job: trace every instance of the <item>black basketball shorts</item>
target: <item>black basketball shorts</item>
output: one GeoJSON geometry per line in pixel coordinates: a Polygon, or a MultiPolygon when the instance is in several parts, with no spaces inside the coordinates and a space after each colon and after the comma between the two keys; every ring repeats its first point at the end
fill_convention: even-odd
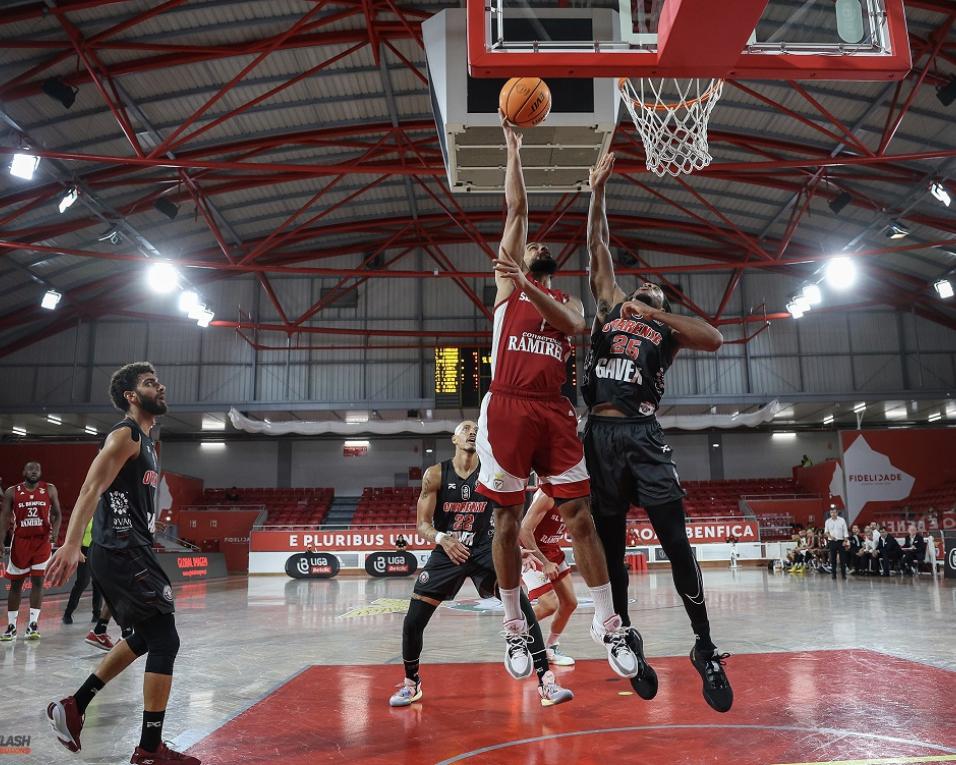
{"type": "Polygon", "coordinates": [[[112,549],[93,544],[88,555],[88,561],[93,580],[100,590],[116,622],[123,627],[135,627],[138,623],[158,614],[169,614],[175,611],[171,584],[152,549],[146,545],[123,549],[112,549]]]}
{"type": "Polygon", "coordinates": [[[414,589],[415,594],[437,600],[450,600],[456,596],[467,579],[471,578],[482,598],[494,596],[497,581],[492,556],[492,549],[490,544],[477,549],[472,549],[470,558],[463,564],[455,564],[440,547],[435,549],[429,557],[423,569],[417,577],[414,589]]]}
{"type": "Polygon", "coordinates": [[[626,514],[631,504],[647,508],[662,505],[684,497],[671,449],[664,440],[662,429],[655,418],[619,418],[590,415],[583,437],[586,462],[591,481],[592,514],[605,517],[626,514]]]}

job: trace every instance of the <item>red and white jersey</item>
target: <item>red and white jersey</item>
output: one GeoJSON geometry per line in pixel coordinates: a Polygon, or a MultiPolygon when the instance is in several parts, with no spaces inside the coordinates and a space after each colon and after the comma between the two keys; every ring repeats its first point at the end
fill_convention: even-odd
{"type": "Polygon", "coordinates": [[[49,536],[51,529],[50,517],[51,505],[47,483],[41,481],[31,490],[24,482],[15,486],[12,506],[14,521],[14,531],[15,537],[20,538],[36,536],[49,536]]]}
{"type": "MultiPolygon", "coordinates": [[[[540,548],[559,546],[565,542],[566,528],[565,523],[561,516],[556,503],[544,515],[534,531],[535,540],[540,548]]],[[[544,493],[539,489],[535,496],[533,501],[537,500],[544,493]]]]}
{"type": "MultiPolygon", "coordinates": [[[[497,388],[501,393],[522,392],[545,396],[559,397],[566,378],[566,363],[571,353],[571,338],[548,324],[525,293],[516,288],[509,297],[495,307],[491,366],[493,391],[497,388]]],[[[532,280],[532,282],[558,302],[567,303],[570,297],[563,292],[544,287],[532,280]]]]}

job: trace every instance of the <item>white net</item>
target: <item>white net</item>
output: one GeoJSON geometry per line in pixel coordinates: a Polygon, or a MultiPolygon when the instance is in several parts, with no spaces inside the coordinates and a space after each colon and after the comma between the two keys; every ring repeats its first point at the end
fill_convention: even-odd
{"type": "Polygon", "coordinates": [[[712,161],[708,144],[708,125],[711,112],[722,94],[723,80],[648,78],[620,78],[619,83],[620,93],[644,145],[648,170],[660,176],[688,174],[706,168],[712,161]]]}

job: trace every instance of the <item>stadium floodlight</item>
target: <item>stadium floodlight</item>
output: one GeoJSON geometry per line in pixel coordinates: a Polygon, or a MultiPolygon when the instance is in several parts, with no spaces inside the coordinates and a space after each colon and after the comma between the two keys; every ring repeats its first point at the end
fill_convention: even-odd
{"type": "Polygon", "coordinates": [[[182,292],[179,297],[178,304],[178,309],[188,315],[201,306],[201,304],[198,293],[194,290],[188,289],[182,292]]]}
{"type": "Polygon", "coordinates": [[[888,239],[895,240],[907,237],[910,233],[908,228],[898,222],[894,221],[886,228],[886,235],[888,239]]]}
{"type": "Polygon", "coordinates": [[[933,197],[942,204],[947,207],[949,207],[951,203],[951,197],[946,188],[940,181],[933,181],[930,186],[930,192],[933,197]]]}
{"type": "Polygon", "coordinates": [[[842,290],[847,289],[853,285],[856,279],[856,267],[851,258],[841,256],[830,259],[827,264],[824,271],[826,280],[829,286],[838,290],[842,290]]]}
{"type": "Polygon", "coordinates": [[[61,103],[64,108],[70,109],[74,103],[79,89],[70,85],[61,77],[56,76],[44,80],[41,86],[42,91],[52,99],[61,103]]]}
{"type": "Polygon", "coordinates": [[[164,261],[158,261],[151,264],[148,269],[147,278],[150,288],[155,292],[162,294],[167,294],[176,289],[179,284],[180,276],[178,271],[171,263],[164,261]]]}
{"type": "Polygon", "coordinates": [[[863,413],[866,409],[866,402],[862,402],[857,404],[853,408],[853,412],[859,414],[863,413]]]}
{"type": "Polygon", "coordinates": [[[27,431],[23,428],[18,426],[14,426],[10,429],[14,435],[21,436],[27,436],[27,431]]]}
{"type": "Polygon", "coordinates": [[[834,421],[834,417],[831,413],[823,418],[823,425],[829,425],[833,423],[834,421]]]}
{"type": "Polygon", "coordinates": [[[814,306],[820,304],[823,299],[821,288],[816,284],[807,284],[802,289],[801,296],[807,301],[810,306],[814,306]]]}
{"type": "Polygon", "coordinates": [[[927,421],[931,423],[941,420],[942,416],[941,412],[934,412],[928,416],[927,421]]]}
{"type": "Polygon", "coordinates": [[[46,291],[41,300],[41,307],[48,310],[55,310],[59,303],[62,297],[61,293],[52,289],[46,291]]]}
{"type": "Polygon", "coordinates": [[[792,302],[797,305],[801,309],[803,313],[808,313],[811,309],[811,303],[804,295],[800,294],[793,297],[792,302]]]}
{"type": "Polygon", "coordinates": [[[58,425],[62,425],[62,419],[59,415],[49,414],[46,416],[46,420],[52,424],[58,425]]]}
{"type": "Polygon", "coordinates": [[[954,296],[954,289],[952,283],[947,279],[939,279],[934,284],[934,288],[938,295],[942,299],[948,299],[954,296]]]}
{"type": "Polygon", "coordinates": [[[61,199],[58,205],[58,210],[61,215],[76,202],[78,198],[78,191],[76,187],[71,187],[61,199]]]}
{"type": "Polygon", "coordinates": [[[197,319],[198,326],[204,328],[209,326],[214,317],[214,312],[204,307],[197,319]]]}
{"type": "Polygon", "coordinates": [[[38,166],[40,161],[39,157],[25,153],[15,153],[11,162],[9,171],[12,176],[28,181],[32,180],[34,173],[38,166]]]}
{"type": "Polygon", "coordinates": [[[97,429],[94,427],[88,425],[84,427],[84,430],[87,434],[92,435],[97,435],[98,433],[97,429]]]}
{"type": "Polygon", "coordinates": [[[801,306],[795,301],[790,301],[786,307],[788,312],[791,314],[792,318],[797,319],[801,318],[805,312],[801,306]]]}

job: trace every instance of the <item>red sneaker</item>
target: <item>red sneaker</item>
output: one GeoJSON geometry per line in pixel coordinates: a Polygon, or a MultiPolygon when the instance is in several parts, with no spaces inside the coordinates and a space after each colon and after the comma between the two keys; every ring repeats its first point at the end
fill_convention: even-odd
{"type": "Polygon", "coordinates": [[[49,704],[46,711],[48,720],[60,743],[73,753],[81,750],[80,735],[85,717],[79,711],[75,700],[72,696],[49,704]]]}
{"type": "Polygon", "coordinates": [[[114,645],[107,633],[97,634],[91,629],[85,639],[85,643],[101,649],[107,651],[111,650],[114,646],[114,645]]]}
{"type": "Polygon", "coordinates": [[[197,758],[170,749],[163,742],[155,752],[150,752],[137,746],[132,755],[130,761],[134,765],[169,765],[175,763],[175,765],[201,765],[201,761],[197,758]]]}

